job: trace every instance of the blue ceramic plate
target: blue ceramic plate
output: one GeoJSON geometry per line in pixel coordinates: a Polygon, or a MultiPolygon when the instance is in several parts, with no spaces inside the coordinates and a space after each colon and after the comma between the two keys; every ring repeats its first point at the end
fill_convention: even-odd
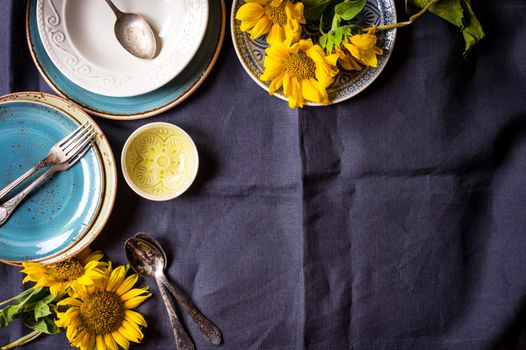
{"type": "Polygon", "coordinates": [[[30,50],[38,69],[47,82],[56,92],[79,105],[88,112],[103,117],[113,119],[140,119],[158,114],[180,103],[196,90],[208,75],[217,59],[223,42],[226,19],[224,1],[213,0],[209,2],[209,18],[206,32],[202,44],[191,63],[173,80],[166,85],[152,92],[138,96],[126,97],[109,97],[93,93],[82,88],[67,79],[51,61],[42,44],[38,31],[36,16],[36,0],[29,0],[28,4],[26,22],[26,32],[30,50]]]}
{"type": "MultiPolygon", "coordinates": [[[[68,171],[57,174],[36,190],[21,204],[6,223],[0,227],[0,260],[15,261],[40,259],[60,252],[82,237],[98,213],[104,184],[100,157],[93,147],[77,164],[68,171]]],[[[53,145],[79,126],[66,113],[37,102],[0,102],[0,152],[1,156],[0,171],[0,187],[2,188],[46,156],[53,145]]]]}

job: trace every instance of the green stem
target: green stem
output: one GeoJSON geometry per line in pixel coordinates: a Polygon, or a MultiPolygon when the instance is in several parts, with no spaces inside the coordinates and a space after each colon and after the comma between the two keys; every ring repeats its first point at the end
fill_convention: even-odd
{"type": "Polygon", "coordinates": [[[1,350],[7,350],[16,348],[16,347],[24,345],[32,341],[40,336],[43,332],[38,331],[34,331],[30,333],[7,345],[1,348],[0,349],[1,350]]]}
{"type": "Polygon", "coordinates": [[[22,292],[18,295],[10,299],[0,302],[0,306],[1,306],[10,302],[18,299],[25,298],[25,296],[30,294],[33,292],[33,288],[30,288],[22,292]]]}
{"type": "Polygon", "coordinates": [[[434,0],[429,3],[417,13],[415,15],[411,16],[409,20],[404,22],[400,22],[386,25],[376,26],[376,27],[362,28],[362,32],[367,32],[372,29],[376,28],[376,30],[386,30],[403,27],[407,26],[411,24],[440,0],[434,0]]]}
{"type": "Polygon", "coordinates": [[[334,30],[338,28],[341,20],[339,15],[337,14],[335,14],[333,18],[331,26],[331,30],[334,30]]]}

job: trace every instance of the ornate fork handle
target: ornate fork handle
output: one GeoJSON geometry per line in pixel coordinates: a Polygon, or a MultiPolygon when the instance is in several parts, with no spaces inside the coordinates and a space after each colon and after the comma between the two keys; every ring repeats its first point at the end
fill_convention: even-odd
{"type": "Polygon", "coordinates": [[[197,309],[189,300],[170,283],[164,275],[160,275],[159,279],[164,286],[173,294],[179,304],[189,315],[196,324],[207,341],[215,345],[219,345],[222,341],[222,336],[220,330],[197,309]]]}
{"type": "Polygon", "coordinates": [[[8,193],[36,172],[44,167],[49,165],[49,162],[47,157],[39,162],[31,168],[8,185],[0,191],[0,199],[2,198],[8,193]]]}
{"type": "Polygon", "coordinates": [[[53,175],[56,171],[55,167],[51,167],[51,168],[41,175],[23,190],[17,195],[0,206],[0,226],[4,224],[9,218],[14,211],[18,206],[31,191],[38,186],[49,177],[53,175]]]}
{"type": "Polygon", "coordinates": [[[157,283],[163,300],[168,313],[169,318],[172,328],[176,342],[177,348],[179,350],[194,350],[194,346],[192,341],[185,330],[180,320],[177,315],[175,308],[168,296],[165,288],[159,279],[156,278],[157,283]]]}

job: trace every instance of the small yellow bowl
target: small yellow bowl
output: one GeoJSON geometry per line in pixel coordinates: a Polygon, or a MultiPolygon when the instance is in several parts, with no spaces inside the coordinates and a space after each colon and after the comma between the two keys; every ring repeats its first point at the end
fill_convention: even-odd
{"type": "Polygon", "coordinates": [[[196,178],[199,162],[197,149],[192,139],[184,130],[170,123],[154,122],[143,126],[134,131],[127,140],[122,151],[121,162],[124,177],[129,186],[138,194],[147,199],[155,201],[164,201],[178,197],[188,189],[196,178]]]}

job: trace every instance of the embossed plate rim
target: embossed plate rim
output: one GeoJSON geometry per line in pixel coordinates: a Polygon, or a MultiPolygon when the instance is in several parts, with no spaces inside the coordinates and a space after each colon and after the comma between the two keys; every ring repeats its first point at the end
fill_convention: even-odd
{"type": "MultiPolygon", "coordinates": [[[[109,111],[103,107],[97,107],[95,103],[87,101],[81,101],[71,96],[71,94],[63,85],[60,81],[60,79],[68,80],[64,77],[56,77],[51,73],[47,71],[42,60],[43,58],[36,51],[35,47],[36,43],[32,40],[36,33],[32,33],[30,19],[33,20],[32,5],[36,5],[36,0],[28,0],[26,7],[26,17],[25,21],[26,33],[26,41],[28,45],[31,56],[41,76],[54,92],[60,96],[70,100],[81,107],[85,111],[93,115],[108,119],[119,120],[137,120],[152,117],[164,112],[182,103],[194,93],[201,86],[212,71],[218,59],[224,42],[226,27],[226,10],[224,0],[220,0],[218,31],[214,39],[214,51],[206,61],[206,65],[200,67],[200,74],[192,80],[190,85],[166,102],[137,112],[119,112],[109,111]]],[[[39,40],[38,34],[34,40],[39,40]]],[[[54,74],[62,74],[58,72],[54,74]]]]}
{"type": "MultiPolygon", "coordinates": [[[[36,21],[40,38],[46,52],[55,66],[59,69],[64,76],[80,87],[97,94],[114,97],[129,97],[144,94],[158,89],[173,79],[186,67],[196,54],[204,38],[208,22],[209,10],[209,0],[184,0],[184,5],[188,11],[184,19],[184,24],[193,23],[192,40],[188,40],[186,32],[179,37],[179,42],[183,40],[190,43],[190,48],[183,53],[175,42],[171,45],[162,45],[169,49],[164,54],[161,50],[160,56],[148,61],[137,59],[138,65],[144,65],[144,69],[130,70],[126,73],[115,73],[85,57],[71,38],[67,27],[64,10],[69,0],[37,0],[36,21]],[[51,23],[49,17],[44,14],[50,14],[59,19],[51,23]],[[193,10],[194,1],[199,3],[199,10],[193,10]],[[108,82],[118,85],[108,85],[108,82]],[[57,36],[61,38],[55,40],[57,36]]],[[[171,43],[174,38],[164,38],[163,42],[171,43]]]]}

